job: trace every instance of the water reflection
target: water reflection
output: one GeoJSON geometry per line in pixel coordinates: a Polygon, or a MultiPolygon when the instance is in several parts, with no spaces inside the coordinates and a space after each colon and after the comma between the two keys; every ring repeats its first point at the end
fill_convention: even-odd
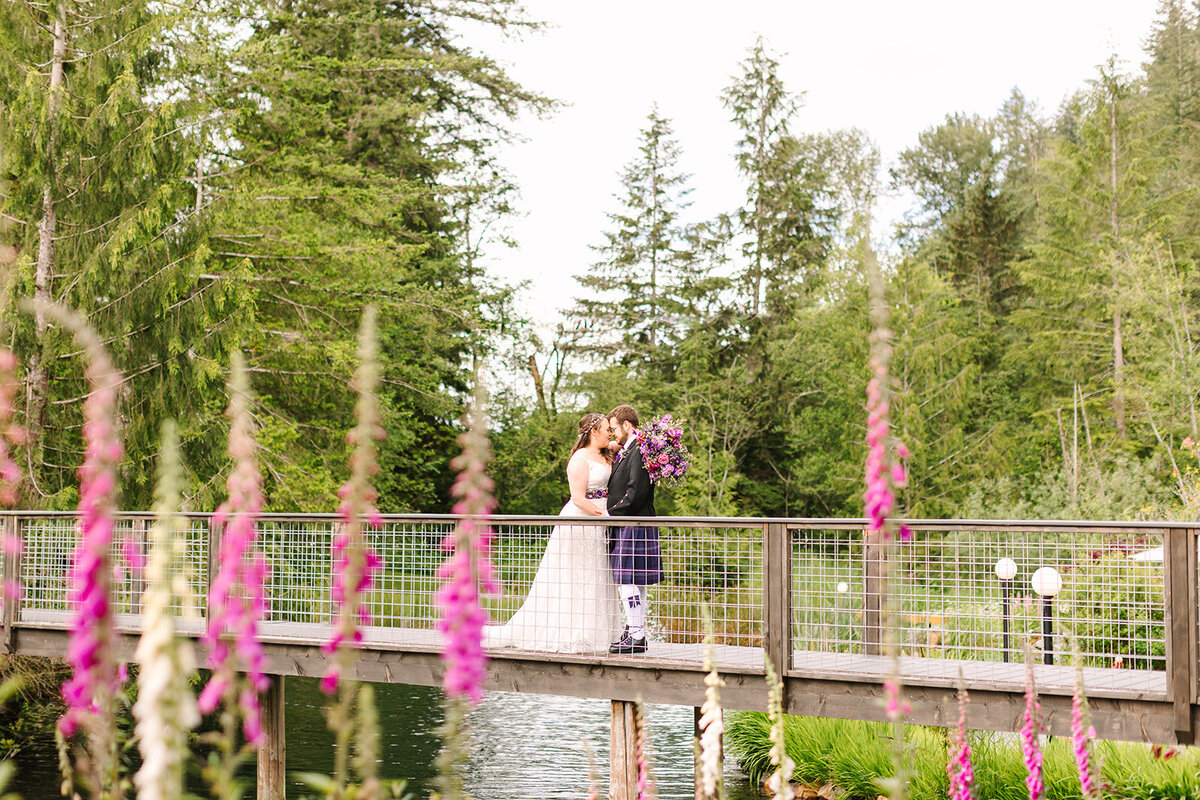
{"type": "MultiPolygon", "coordinates": [[[[464,768],[467,789],[477,800],[582,800],[588,792],[590,767],[584,740],[591,746],[600,796],[607,796],[610,705],[609,701],[510,693],[490,693],[480,707],[471,714],[471,758],[464,768]]],[[[441,721],[440,690],[432,688],[380,684],[374,686],[381,725],[380,777],[407,779],[416,797],[427,797],[432,790],[433,762],[440,743],[436,733],[441,721]]],[[[325,700],[313,679],[288,678],[285,686],[288,773],[304,771],[330,774],[333,764],[333,738],[326,727],[323,712],[325,700]]],[[[654,776],[661,800],[689,800],[692,796],[692,709],[683,707],[651,705],[647,709],[654,776]]],[[[24,753],[18,759],[18,777],[14,788],[27,800],[57,800],[59,779],[51,742],[24,753]]],[[[730,800],[762,797],[727,760],[727,786],[730,800]]],[[[313,793],[300,782],[289,779],[287,800],[297,800],[313,793]]],[[[253,797],[254,765],[249,764],[243,774],[250,787],[246,797],[253,797]]],[[[209,793],[193,779],[191,790],[204,797],[209,793]]]]}

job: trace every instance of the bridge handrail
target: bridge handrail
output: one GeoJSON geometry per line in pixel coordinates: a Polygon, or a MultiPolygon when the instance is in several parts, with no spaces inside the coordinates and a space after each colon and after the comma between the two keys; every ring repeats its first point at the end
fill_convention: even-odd
{"type": "MultiPolygon", "coordinates": [[[[630,524],[657,524],[663,526],[754,527],[780,525],[786,528],[813,530],[863,530],[869,521],[865,518],[657,516],[653,517],[612,517],[540,515],[527,514],[461,515],[450,513],[406,513],[382,513],[383,521],[453,521],[461,519],[488,519],[498,523],[590,524],[608,526],[630,524]]],[[[976,530],[1120,532],[1135,530],[1200,530],[1200,521],[1160,520],[1055,520],[1033,519],[935,518],[898,518],[895,522],[922,531],[966,529],[976,530]]],[[[337,521],[341,517],[335,512],[264,512],[259,515],[264,521],[337,521]]],[[[2,509],[0,519],[9,517],[62,518],[79,516],[75,510],[2,509]]],[[[117,510],[120,518],[154,518],[154,512],[142,510],[117,510]]],[[[213,511],[180,511],[181,516],[194,519],[212,517],[213,511]]]]}

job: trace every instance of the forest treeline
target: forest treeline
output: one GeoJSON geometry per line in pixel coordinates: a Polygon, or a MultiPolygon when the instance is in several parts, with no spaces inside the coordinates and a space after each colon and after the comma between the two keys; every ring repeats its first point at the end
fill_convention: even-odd
{"type": "Polygon", "coordinates": [[[0,235],[6,269],[4,328],[25,369],[24,415],[36,435],[25,453],[30,507],[71,507],[80,448],[81,367],[67,335],[20,306],[23,298],[55,299],[82,309],[106,338],[123,373],[124,505],[146,507],[162,418],[179,420],[192,508],[212,508],[224,482],[224,375],[232,350],[247,352],[271,510],[330,511],[346,460],[354,329],[367,302],[380,306],[384,426],[378,505],[385,510],[445,511],[454,435],[475,371],[491,376],[497,498],[506,513],[556,513],[566,495],[563,469],[579,412],[631,402],[644,412],[685,418],[696,463],[687,486],[663,497],[662,513],[822,516],[860,514],[868,331],[865,263],[884,260],[895,346],[893,419],[911,452],[906,507],[916,516],[1119,517],[1186,513],[1196,484],[1197,382],[1200,206],[1200,10],[1179,0],[1163,0],[1138,67],[1109,62],[1051,113],[1014,92],[990,117],[952,113],[922,132],[888,169],[866,131],[803,131],[803,88],[784,85],[773,49],[760,39],[713,94],[739,135],[735,159],[746,192],[712,220],[690,214],[682,142],[659,110],[651,109],[574,302],[553,337],[540,336],[516,305],[514,288],[479,266],[499,246],[519,191],[497,159],[520,114],[553,113],[554,101],[518,83],[490,56],[466,45],[462,31],[488,28],[519,36],[540,28],[513,0],[422,0],[373,4],[342,0],[42,3],[16,0],[0,5],[0,235]],[[915,204],[894,232],[871,218],[881,192],[904,192],[915,204]]]}

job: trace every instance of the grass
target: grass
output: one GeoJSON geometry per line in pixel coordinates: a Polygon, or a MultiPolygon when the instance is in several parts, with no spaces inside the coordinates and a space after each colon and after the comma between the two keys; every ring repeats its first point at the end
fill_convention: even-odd
{"type": "MultiPolygon", "coordinates": [[[[785,739],[787,752],[797,765],[792,781],[818,787],[830,784],[843,793],[842,800],[875,800],[881,793],[875,781],[893,774],[891,755],[891,727],[887,724],[791,716],[785,718],[785,739]]],[[[1137,743],[1101,742],[1097,744],[1109,797],[1133,800],[1200,800],[1200,748],[1180,748],[1168,757],[1156,756],[1153,748],[1137,743]]],[[[1026,774],[1018,739],[1013,734],[970,732],[977,800],[1023,800],[1029,796],[1024,782],[1026,774]]],[[[946,729],[908,726],[906,736],[913,771],[909,795],[912,800],[943,800],[948,794],[946,729]]],[[[726,733],[727,746],[753,781],[761,783],[772,770],[769,760],[769,726],[765,713],[742,712],[731,714],[726,733]]],[[[1082,796],[1068,739],[1055,737],[1046,744],[1044,767],[1047,800],[1081,800],[1082,796]]]]}

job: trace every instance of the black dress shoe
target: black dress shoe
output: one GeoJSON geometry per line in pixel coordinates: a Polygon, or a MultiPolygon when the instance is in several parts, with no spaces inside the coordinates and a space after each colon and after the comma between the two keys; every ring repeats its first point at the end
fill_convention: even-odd
{"type": "Polygon", "coordinates": [[[646,652],[647,648],[647,641],[645,637],[634,639],[627,630],[620,640],[610,645],[609,654],[633,654],[646,652]]]}

